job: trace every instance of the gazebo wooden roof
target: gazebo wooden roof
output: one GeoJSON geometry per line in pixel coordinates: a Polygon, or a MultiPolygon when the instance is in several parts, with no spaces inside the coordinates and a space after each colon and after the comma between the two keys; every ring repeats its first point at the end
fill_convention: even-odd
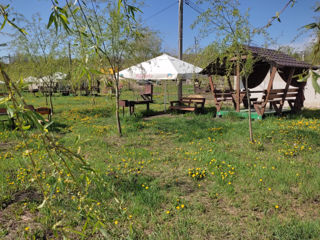
{"type": "MultiPolygon", "coordinates": [[[[253,71],[249,76],[248,81],[248,88],[254,88],[261,84],[267,75],[269,71],[271,71],[269,84],[268,85],[267,93],[263,107],[265,108],[270,92],[273,87],[273,82],[276,72],[278,72],[282,79],[286,82],[286,86],[284,90],[284,95],[283,100],[286,96],[290,86],[299,88],[300,95],[299,106],[303,106],[303,91],[305,83],[298,82],[298,75],[306,72],[310,69],[315,69],[317,68],[308,63],[298,60],[287,54],[275,50],[250,46],[243,46],[244,51],[242,59],[246,61],[246,55],[250,52],[255,60],[253,71]]],[[[217,58],[199,73],[210,76],[210,82],[213,89],[212,75],[227,75],[227,65],[226,58],[222,60],[217,58]]],[[[243,98],[240,92],[240,66],[232,63],[228,67],[231,67],[232,72],[237,76],[235,94],[233,94],[233,99],[237,111],[240,111],[240,103],[243,98]]],[[[282,110],[284,99],[281,103],[281,108],[282,110]]],[[[264,109],[261,111],[263,115],[264,109]]],[[[230,60],[234,61],[235,59],[230,60]]]]}
{"type": "MultiPolygon", "coordinates": [[[[298,60],[289,55],[276,50],[269,49],[258,47],[249,46],[245,46],[244,49],[251,52],[254,58],[258,60],[256,64],[260,65],[264,64],[273,65],[277,67],[278,69],[282,68],[293,67],[299,69],[317,69],[310,64],[303,61],[298,60]]],[[[199,73],[206,75],[224,75],[226,70],[225,68],[226,66],[224,62],[219,59],[212,62],[199,73]]]]}

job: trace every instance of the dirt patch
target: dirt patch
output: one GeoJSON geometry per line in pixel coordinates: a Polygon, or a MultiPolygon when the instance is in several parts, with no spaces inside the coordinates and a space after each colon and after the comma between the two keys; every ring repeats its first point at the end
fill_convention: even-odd
{"type": "Polygon", "coordinates": [[[42,225],[37,222],[38,212],[31,212],[27,209],[26,202],[39,202],[42,200],[42,196],[35,189],[31,188],[30,189],[18,192],[13,194],[11,199],[2,204],[3,209],[0,212],[0,234],[1,232],[0,238],[9,240],[14,239],[18,239],[29,238],[26,236],[31,236],[30,234],[38,233],[42,233],[43,237],[44,230],[42,225]]]}
{"type": "Polygon", "coordinates": [[[9,149],[15,144],[13,143],[7,142],[5,143],[0,143],[0,151],[4,151],[9,149]]]}
{"type": "Polygon", "coordinates": [[[41,202],[42,198],[41,194],[40,194],[33,188],[29,188],[29,189],[17,192],[12,195],[12,198],[2,203],[2,209],[4,209],[8,207],[10,205],[14,203],[21,202],[41,202]]]}
{"type": "Polygon", "coordinates": [[[174,185],[178,187],[184,195],[185,196],[192,194],[194,191],[195,193],[194,184],[190,181],[189,181],[185,178],[181,179],[180,179],[176,181],[174,181],[174,185]]]}

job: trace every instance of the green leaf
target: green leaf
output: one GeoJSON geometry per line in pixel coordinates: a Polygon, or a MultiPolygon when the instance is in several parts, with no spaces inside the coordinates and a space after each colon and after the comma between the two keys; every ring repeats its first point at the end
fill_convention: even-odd
{"type": "Polygon", "coordinates": [[[63,15],[67,16],[68,15],[66,10],[62,8],[58,7],[57,8],[62,14],[63,12],[63,15]]]}
{"type": "Polygon", "coordinates": [[[117,13],[120,14],[120,12],[122,4],[122,0],[118,0],[118,6],[117,13]]]}
{"type": "Polygon", "coordinates": [[[296,81],[301,82],[307,82],[307,81],[310,76],[310,74],[307,74],[307,75],[303,77],[302,76],[299,77],[301,77],[303,78],[301,78],[296,81]]]}
{"type": "Polygon", "coordinates": [[[0,28],[1,31],[4,27],[7,21],[7,19],[5,17],[4,20],[0,28]]]}
{"type": "Polygon", "coordinates": [[[0,104],[3,104],[9,101],[10,99],[10,97],[2,97],[4,98],[0,98],[0,104]]]}
{"type": "Polygon", "coordinates": [[[81,8],[78,7],[74,9],[72,13],[73,14],[75,15],[79,10],[81,8]]]}
{"type": "Polygon", "coordinates": [[[47,25],[47,29],[49,29],[53,22],[55,17],[54,14],[54,13],[53,11],[50,15],[49,20],[47,25]]]}
{"type": "Polygon", "coordinates": [[[50,122],[44,125],[44,129],[46,129],[54,123],[53,121],[50,122]]]}
{"type": "Polygon", "coordinates": [[[26,126],[22,126],[22,129],[26,131],[27,130],[29,130],[31,126],[29,125],[24,125],[26,126]]]}
{"type": "Polygon", "coordinates": [[[93,69],[89,69],[90,72],[96,74],[101,74],[99,75],[103,74],[101,75],[105,74],[100,71],[93,69]]]}
{"type": "Polygon", "coordinates": [[[309,29],[313,29],[318,27],[318,24],[314,23],[312,23],[305,25],[304,28],[309,29]]]}
{"type": "Polygon", "coordinates": [[[13,118],[15,112],[14,109],[10,108],[12,107],[7,106],[7,112],[10,117],[13,118]]]}
{"type": "Polygon", "coordinates": [[[74,230],[70,228],[64,228],[64,230],[68,231],[75,234],[79,235],[83,237],[85,237],[87,236],[83,233],[79,231],[74,230]]]}
{"type": "Polygon", "coordinates": [[[59,16],[61,19],[65,24],[69,24],[69,22],[66,16],[62,14],[59,14],[59,16]]]}
{"type": "Polygon", "coordinates": [[[320,94],[320,85],[318,83],[318,79],[320,79],[320,75],[313,71],[312,72],[312,85],[315,91],[315,92],[320,94]]]}
{"type": "Polygon", "coordinates": [[[46,203],[47,199],[45,198],[41,204],[42,205],[40,205],[36,208],[40,209],[44,207],[46,203]]]}

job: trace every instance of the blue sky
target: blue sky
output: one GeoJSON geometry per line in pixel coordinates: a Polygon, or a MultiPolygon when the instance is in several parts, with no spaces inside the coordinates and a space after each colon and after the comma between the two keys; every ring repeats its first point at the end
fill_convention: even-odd
{"type": "MultiPolygon", "coordinates": [[[[316,15],[313,11],[312,7],[319,1],[315,0],[296,0],[296,6],[287,8],[281,17],[281,23],[275,21],[273,25],[268,29],[270,36],[276,40],[278,45],[289,45],[300,48],[312,39],[312,34],[307,32],[300,34],[298,30],[300,27],[313,21],[316,15]],[[294,42],[292,41],[299,36],[294,42]]],[[[169,52],[177,52],[178,40],[178,0],[145,0],[145,4],[142,9],[142,18],[151,29],[158,31],[163,41],[163,50],[169,52]]],[[[276,12],[281,10],[288,0],[240,0],[240,10],[244,11],[250,7],[250,21],[253,26],[264,26],[268,21],[276,12]]],[[[24,14],[27,18],[31,18],[32,15],[39,12],[46,23],[49,16],[51,4],[49,0],[0,0],[1,4],[9,4],[16,12],[24,14]]],[[[189,28],[197,17],[198,13],[185,4],[184,9],[184,50],[193,46],[195,39],[198,35],[198,32],[189,28]]],[[[205,46],[215,39],[213,34],[207,38],[200,41],[201,46],[205,46]]],[[[8,50],[2,47],[0,50],[0,56],[7,54],[8,50]]],[[[258,46],[264,44],[259,38],[253,42],[258,46]]],[[[1,36],[0,43],[10,40],[7,37],[1,36]]],[[[10,31],[7,27],[5,31],[10,31]]],[[[192,0],[194,3],[196,0],[192,0]]]]}

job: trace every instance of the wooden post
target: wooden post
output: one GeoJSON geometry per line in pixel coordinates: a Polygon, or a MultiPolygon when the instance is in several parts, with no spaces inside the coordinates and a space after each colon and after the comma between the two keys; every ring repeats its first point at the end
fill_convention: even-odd
{"type": "Polygon", "coordinates": [[[285,89],[283,94],[282,99],[280,103],[279,110],[281,114],[282,110],[284,103],[289,87],[291,83],[292,79],[295,69],[296,68],[291,68],[290,71],[286,84],[285,89]]]}
{"type": "MultiPolygon", "coordinates": [[[[178,53],[179,55],[178,57],[181,61],[183,57],[183,0],[179,0],[179,26],[178,33],[179,31],[178,44],[178,53]]],[[[182,79],[178,79],[178,100],[181,100],[182,98],[182,79]]]]}
{"type": "Polygon", "coordinates": [[[165,82],[164,91],[164,112],[166,112],[166,99],[167,95],[166,97],[167,91],[167,81],[163,81],[165,82]]]}
{"type": "Polygon", "coordinates": [[[221,110],[222,102],[221,100],[219,103],[215,92],[215,85],[214,85],[212,80],[212,76],[210,74],[209,78],[209,82],[211,90],[212,93],[214,98],[214,102],[216,106],[217,112],[219,112],[221,110]]]}
{"type": "Polygon", "coordinates": [[[215,87],[213,83],[212,76],[211,74],[209,77],[209,82],[211,91],[213,95],[215,103],[217,104],[217,101],[215,93],[215,87]]]}
{"type": "Polygon", "coordinates": [[[261,115],[263,115],[267,104],[268,103],[271,90],[273,87],[273,82],[277,71],[277,67],[276,66],[272,66],[272,72],[271,70],[270,80],[268,84],[267,91],[267,93],[265,101],[262,105],[261,111],[261,115]]]}
{"type": "Polygon", "coordinates": [[[240,67],[239,63],[237,63],[236,72],[236,111],[239,112],[240,112],[240,67]]]}

